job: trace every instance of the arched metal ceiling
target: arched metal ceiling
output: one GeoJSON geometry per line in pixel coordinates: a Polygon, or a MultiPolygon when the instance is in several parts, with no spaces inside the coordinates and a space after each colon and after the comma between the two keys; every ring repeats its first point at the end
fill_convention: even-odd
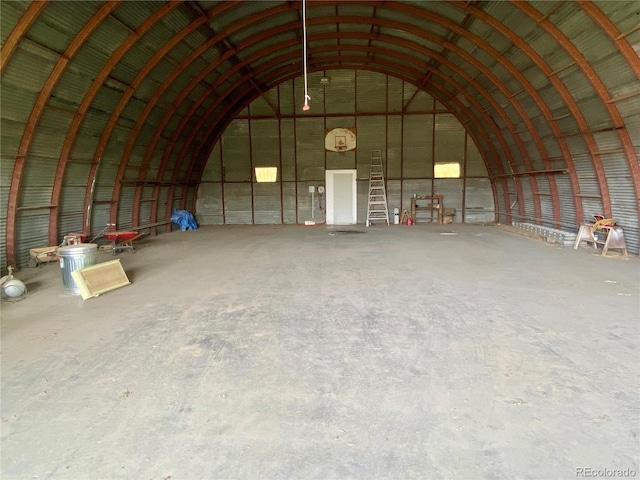
{"type": "MultiPolygon", "coordinates": [[[[2,143],[3,165],[13,159],[6,219],[6,254],[8,263],[16,263],[17,215],[25,187],[25,169],[33,158],[38,135],[43,135],[55,146],[55,172],[45,190],[50,194],[48,235],[50,244],[58,243],[62,198],[71,163],[85,163],[84,226],[88,226],[97,172],[106,157],[117,163],[110,204],[112,223],[118,218],[122,185],[137,185],[131,216],[137,225],[143,184],[169,189],[169,198],[186,198],[186,190],[197,185],[212,147],[232,118],[259,96],[272,106],[268,92],[275,86],[302,73],[302,34],[301,1],[44,2],[2,2],[2,42],[0,70],[3,82],[2,117],[13,138],[2,143]]],[[[544,217],[542,195],[551,198],[551,219],[559,225],[590,217],[584,206],[592,200],[606,217],[623,211],[632,214],[636,240],[640,197],[640,27],[640,5],[637,1],[600,2],[358,1],[307,1],[308,59],[310,71],[344,68],[372,70],[395,76],[431,94],[464,124],[480,148],[497,193],[517,209],[503,214],[524,215],[524,202],[533,201],[536,219],[544,217]],[[569,195],[562,194],[558,182],[568,182],[569,195]]],[[[159,215],[154,201],[151,219],[159,215]]]]}

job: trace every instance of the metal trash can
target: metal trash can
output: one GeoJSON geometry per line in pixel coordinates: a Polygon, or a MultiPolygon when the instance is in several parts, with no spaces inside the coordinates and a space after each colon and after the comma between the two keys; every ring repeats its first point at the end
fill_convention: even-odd
{"type": "Polygon", "coordinates": [[[64,291],[68,295],[80,295],[81,293],[74,281],[71,272],[96,264],[98,252],[98,245],[93,243],[83,244],[78,244],[60,247],[58,248],[64,291]]]}

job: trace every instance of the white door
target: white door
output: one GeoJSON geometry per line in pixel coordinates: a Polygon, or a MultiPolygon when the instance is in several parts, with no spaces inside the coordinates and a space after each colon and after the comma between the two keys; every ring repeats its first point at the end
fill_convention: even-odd
{"type": "Polygon", "coordinates": [[[356,170],[326,170],[326,199],[327,225],[348,225],[357,223],[357,197],[356,170]]]}

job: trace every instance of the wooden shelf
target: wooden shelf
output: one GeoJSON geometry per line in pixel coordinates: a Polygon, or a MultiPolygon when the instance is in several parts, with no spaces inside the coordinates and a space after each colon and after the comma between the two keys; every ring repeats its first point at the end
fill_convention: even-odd
{"type": "Polygon", "coordinates": [[[435,219],[439,224],[443,224],[443,195],[437,195],[425,196],[414,196],[411,200],[411,216],[414,222],[418,222],[416,217],[417,212],[424,211],[429,212],[430,222],[433,223],[435,219]]]}

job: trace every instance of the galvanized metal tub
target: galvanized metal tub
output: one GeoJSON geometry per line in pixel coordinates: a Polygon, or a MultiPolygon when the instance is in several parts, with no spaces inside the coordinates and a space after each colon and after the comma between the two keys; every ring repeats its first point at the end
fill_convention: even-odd
{"type": "Polygon", "coordinates": [[[58,254],[60,261],[64,292],[68,295],[80,295],[81,293],[71,274],[72,272],[95,264],[97,260],[98,250],[98,245],[90,243],[86,244],[78,244],[66,246],[58,248],[58,254]]]}

